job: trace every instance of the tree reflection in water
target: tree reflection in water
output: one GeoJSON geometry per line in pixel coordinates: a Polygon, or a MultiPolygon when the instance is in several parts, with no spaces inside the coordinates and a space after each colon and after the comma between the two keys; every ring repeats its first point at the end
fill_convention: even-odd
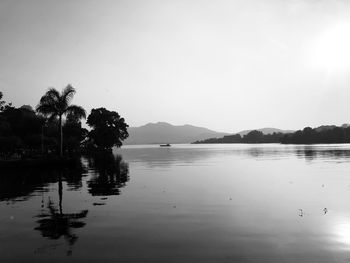
{"type": "Polygon", "coordinates": [[[62,205],[63,189],[62,178],[66,178],[66,177],[61,170],[58,177],[58,186],[59,204],[59,208],[57,209],[53,201],[49,198],[47,205],[47,210],[44,210],[38,215],[36,217],[40,218],[37,222],[38,226],[33,229],[40,231],[43,237],[56,240],[62,237],[67,241],[69,248],[67,252],[67,256],[72,254],[72,247],[79,237],[71,231],[77,228],[81,228],[85,226],[85,222],[80,220],[84,218],[88,215],[88,210],[83,210],[79,212],[75,213],[64,213],[62,205]]]}
{"type": "MultiPolygon", "coordinates": [[[[80,158],[74,166],[57,169],[39,169],[17,170],[2,171],[0,178],[0,201],[15,203],[20,201],[25,202],[30,201],[31,197],[35,197],[42,196],[41,207],[41,211],[35,213],[35,224],[34,231],[41,234],[42,237],[52,240],[64,240],[67,247],[66,251],[68,256],[72,254],[73,248],[78,239],[79,235],[78,229],[86,226],[86,218],[88,214],[88,210],[74,210],[67,211],[64,206],[64,194],[68,191],[80,191],[84,189],[83,176],[90,176],[87,182],[88,192],[94,196],[120,195],[120,188],[124,187],[129,179],[129,167],[127,163],[123,161],[121,156],[115,156],[111,155],[100,155],[97,157],[80,158]],[[54,193],[51,187],[54,183],[58,186],[54,193]],[[59,194],[57,201],[51,196],[59,194]],[[44,194],[47,196],[45,199],[44,194]]],[[[49,243],[42,248],[36,250],[51,248],[49,243]]]]}
{"type": "Polygon", "coordinates": [[[89,167],[93,169],[95,172],[91,177],[91,178],[88,182],[88,190],[91,195],[96,196],[101,196],[120,195],[120,188],[124,187],[129,179],[129,168],[128,163],[124,162],[120,155],[106,154],[101,156],[97,156],[89,159],[89,167]]]}
{"type": "Polygon", "coordinates": [[[0,182],[0,201],[5,201],[14,202],[27,200],[31,197],[37,195],[42,192],[49,192],[48,186],[62,180],[66,182],[69,190],[79,190],[82,186],[82,176],[87,173],[86,167],[83,166],[80,160],[78,160],[73,166],[62,169],[43,169],[37,168],[22,170],[24,169],[19,169],[5,170],[1,171],[0,182]]]}
{"type": "Polygon", "coordinates": [[[72,254],[72,247],[79,237],[76,234],[72,233],[72,229],[80,228],[86,225],[84,222],[80,220],[86,217],[88,213],[88,210],[83,210],[77,213],[64,213],[60,210],[56,209],[53,202],[49,199],[47,206],[48,211],[40,214],[37,217],[41,218],[36,222],[40,225],[34,229],[39,230],[43,237],[51,239],[58,239],[62,237],[68,242],[69,248],[67,252],[68,256],[72,254]]]}
{"type": "Polygon", "coordinates": [[[345,148],[342,148],[337,145],[327,145],[327,147],[318,145],[308,145],[304,146],[297,146],[295,152],[295,153],[298,158],[305,158],[306,161],[311,161],[315,159],[318,159],[335,160],[339,162],[342,161],[348,162],[350,158],[350,150],[345,148]]]}

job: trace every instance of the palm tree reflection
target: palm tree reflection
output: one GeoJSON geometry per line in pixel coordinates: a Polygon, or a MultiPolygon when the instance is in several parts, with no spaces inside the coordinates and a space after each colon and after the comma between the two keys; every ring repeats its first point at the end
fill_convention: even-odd
{"type": "Polygon", "coordinates": [[[72,251],[72,247],[79,237],[73,233],[73,229],[81,228],[85,226],[85,222],[81,220],[87,216],[89,210],[83,210],[79,212],[75,213],[63,213],[62,202],[63,192],[62,177],[62,173],[60,173],[58,183],[59,204],[59,208],[57,209],[53,201],[49,198],[47,205],[47,210],[43,210],[37,217],[40,218],[37,222],[39,226],[33,229],[40,231],[43,237],[56,240],[62,237],[66,240],[69,246],[67,253],[67,255],[71,255],[72,251]]]}
{"type": "Polygon", "coordinates": [[[111,154],[106,154],[106,155],[95,157],[89,159],[89,166],[95,170],[95,174],[93,174],[91,178],[88,182],[88,190],[91,195],[95,196],[99,196],[120,195],[120,188],[125,187],[127,182],[129,181],[129,168],[128,163],[125,162],[119,154],[115,156],[111,154]]]}
{"type": "Polygon", "coordinates": [[[86,217],[88,213],[88,210],[83,210],[77,213],[67,213],[65,214],[55,208],[54,203],[49,199],[47,206],[48,211],[37,216],[37,217],[41,218],[36,222],[40,225],[34,229],[41,231],[42,236],[47,238],[54,239],[58,239],[63,236],[67,240],[70,246],[74,244],[78,238],[76,234],[72,233],[72,228],[80,228],[86,225],[85,223],[79,220],[86,217]]]}

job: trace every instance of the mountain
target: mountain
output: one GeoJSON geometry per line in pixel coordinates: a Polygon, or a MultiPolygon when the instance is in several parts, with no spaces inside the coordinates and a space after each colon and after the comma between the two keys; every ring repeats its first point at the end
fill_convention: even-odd
{"type": "MultiPolygon", "coordinates": [[[[276,133],[292,133],[296,131],[292,130],[283,130],[275,128],[260,128],[262,129],[257,129],[255,130],[263,132],[264,135],[276,133]]],[[[243,136],[247,134],[252,131],[254,130],[244,130],[242,131],[241,131],[235,134],[241,134],[239,135],[243,136]]]]}
{"type": "Polygon", "coordinates": [[[214,137],[221,137],[229,133],[218,132],[205,128],[188,125],[175,126],[165,122],[159,122],[157,123],[149,123],[145,125],[138,127],[129,127],[128,129],[129,135],[128,139],[124,141],[124,144],[146,144],[177,143],[190,143],[194,141],[207,139],[214,137]]]}

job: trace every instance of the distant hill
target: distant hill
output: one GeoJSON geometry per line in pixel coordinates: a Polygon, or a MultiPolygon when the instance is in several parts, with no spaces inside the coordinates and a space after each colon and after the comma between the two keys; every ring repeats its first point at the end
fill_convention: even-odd
{"type": "Polygon", "coordinates": [[[175,126],[165,122],[160,122],[156,123],[149,123],[145,125],[138,127],[129,127],[128,130],[129,134],[129,138],[123,142],[126,144],[149,144],[172,143],[190,143],[198,140],[202,140],[215,137],[221,137],[226,135],[229,133],[218,132],[205,128],[188,125],[175,126]]]}
{"type": "MultiPolygon", "coordinates": [[[[257,131],[261,131],[264,135],[276,133],[292,133],[296,131],[292,130],[283,130],[275,128],[262,128],[260,129],[256,129],[257,131]]],[[[250,132],[254,130],[245,130],[241,131],[235,134],[240,134],[242,136],[246,135],[250,132]]]]}

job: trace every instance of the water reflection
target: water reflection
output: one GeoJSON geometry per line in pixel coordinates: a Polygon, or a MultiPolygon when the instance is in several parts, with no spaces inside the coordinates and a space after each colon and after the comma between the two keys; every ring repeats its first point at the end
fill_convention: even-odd
{"type": "MultiPolygon", "coordinates": [[[[81,190],[93,196],[120,195],[120,188],[124,187],[129,179],[129,166],[120,155],[115,156],[110,154],[91,157],[84,157],[79,160],[74,167],[68,167],[60,169],[48,169],[14,170],[2,171],[0,178],[0,202],[5,201],[9,203],[26,202],[31,202],[34,207],[40,207],[40,212],[34,215],[35,221],[34,231],[39,231],[42,237],[51,240],[65,240],[68,247],[66,250],[66,255],[72,255],[73,250],[73,246],[77,241],[79,237],[79,233],[77,229],[83,228],[86,224],[85,220],[88,215],[88,209],[75,209],[69,202],[69,208],[64,209],[63,204],[64,196],[67,195],[67,191],[72,191],[76,192],[81,190]],[[41,204],[37,203],[41,200],[41,204]]],[[[88,208],[89,202],[82,205],[88,208]]],[[[20,219],[26,221],[25,216],[20,219]]],[[[67,199],[66,203],[71,200],[67,199]]],[[[100,198],[105,200],[108,198],[100,198]]]]}
{"type": "Polygon", "coordinates": [[[305,160],[310,161],[318,159],[326,159],[330,160],[347,161],[350,157],[350,149],[345,147],[333,146],[328,145],[327,147],[323,146],[311,146],[307,145],[309,146],[301,146],[296,148],[295,151],[296,156],[300,158],[305,158],[305,160]]]}
{"type": "Polygon", "coordinates": [[[58,183],[58,190],[62,193],[62,182],[66,182],[68,191],[77,191],[83,187],[83,183],[82,178],[87,175],[91,176],[87,183],[89,193],[94,196],[120,195],[120,188],[124,187],[129,180],[129,168],[128,163],[124,161],[121,155],[115,155],[109,154],[107,155],[89,157],[85,157],[74,166],[66,169],[48,169],[42,170],[38,169],[26,170],[22,170],[2,171],[0,178],[0,201],[12,201],[10,202],[24,201],[31,197],[43,192],[49,191],[48,186],[52,184],[58,183]]]}
{"type": "Polygon", "coordinates": [[[317,160],[318,159],[322,160],[325,159],[329,160],[346,161],[350,159],[350,145],[287,145],[289,146],[275,145],[277,146],[263,147],[252,147],[246,150],[244,154],[257,158],[276,158],[280,159],[285,158],[289,158],[292,154],[299,158],[303,158],[307,161],[317,160]]]}
{"type": "Polygon", "coordinates": [[[63,213],[62,205],[61,201],[63,197],[60,197],[60,202],[59,209],[56,208],[53,202],[49,198],[47,205],[47,209],[43,211],[36,217],[40,218],[37,222],[38,226],[33,229],[40,231],[43,237],[56,240],[62,237],[67,241],[69,247],[67,252],[67,256],[72,254],[72,248],[74,244],[78,238],[77,234],[72,233],[72,229],[80,228],[85,226],[85,223],[80,220],[84,218],[88,215],[88,210],[83,210],[79,212],[75,213],[63,213]]]}
{"type": "Polygon", "coordinates": [[[86,226],[84,222],[80,220],[86,217],[88,213],[88,210],[84,210],[74,213],[64,213],[62,205],[63,195],[63,180],[66,181],[69,188],[76,190],[82,187],[82,180],[83,170],[81,165],[72,169],[65,169],[52,171],[48,174],[53,174],[55,180],[58,184],[58,191],[59,203],[57,208],[52,200],[48,197],[46,209],[42,206],[42,211],[35,217],[41,218],[35,222],[39,225],[33,229],[40,231],[42,236],[46,238],[55,240],[63,237],[68,244],[67,255],[71,255],[73,246],[78,238],[77,234],[72,233],[72,229],[79,228],[86,226]]]}
{"type": "Polygon", "coordinates": [[[230,156],[236,158],[240,158],[262,160],[270,159],[271,160],[289,158],[293,156],[304,159],[309,162],[315,160],[324,160],[341,162],[350,160],[350,145],[346,144],[338,145],[292,145],[270,144],[251,145],[247,144],[216,144],[212,145],[174,145],[173,147],[165,149],[151,146],[147,148],[143,146],[126,146],[121,149],[115,151],[122,154],[126,160],[134,162],[140,162],[144,163],[151,168],[160,167],[169,167],[180,164],[185,165],[183,164],[192,165],[205,164],[205,161],[213,157],[230,156]]]}
{"type": "Polygon", "coordinates": [[[349,251],[350,249],[350,222],[348,219],[344,218],[339,219],[339,218],[334,220],[332,224],[333,226],[331,230],[333,233],[334,239],[339,245],[336,247],[349,251]]]}
{"type": "Polygon", "coordinates": [[[85,168],[79,160],[74,167],[70,167],[66,169],[41,169],[19,170],[10,170],[1,172],[0,181],[0,201],[10,201],[14,202],[26,200],[32,196],[42,192],[48,191],[48,185],[56,183],[60,180],[66,181],[70,191],[71,190],[79,190],[82,186],[82,178],[85,173],[86,175],[86,166],[85,168]]]}
{"type": "MultiPolygon", "coordinates": [[[[71,170],[67,170],[64,174],[61,170],[57,179],[59,200],[58,207],[56,207],[53,201],[49,198],[46,209],[35,217],[39,218],[36,223],[39,225],[34,229],[41,232],[41,235],[46,238],[55,240],[63,237],[68,245],[67,255],[71,255],[73,250],[73,246],[78,239],[78,234],[72,230],[84,227],[87,224],[82,220],[87,217],[88,213],[87,209],[75,212],[76,213],[65,213],[62,206],[63,192],[63,181],[66,181],[69,188],[68,190],[76,190],[83,185],[82,182],[82,173],[79,175],[71,170]]],[[[124,187],[129,179],[129,171],[128,164],[124,161],[120,155],[115,156],[110,154],[101,156],[88,157],[82,161],[87,161],[88,165],[87,168],[88,172],[91,176],[87,183],[88,193],[94,196],[120,195],[120,187],[124,187]]]]}
{"type": "Polygon", "coordinates": [[[120,188],[124,187],[129,180],[129,168],[128,163],[124,162],[120,155],[116,155],[108,154],[109,155],[98,156],[88,159],[89,165],[93,172],[90,179],[87,184],[89,193],[94,196],[101,196],[120,195],[120,188]]]}
{"type": "Polygon", "coordinates": [[[125,148],[118,150],[124,156],[111,156],[85,157],[81,159],[81,168],[75,169],[36,171],[23,171],[19,173],[2,173],[0,177],[0,253],[2,262],[18,262],[22,261],[45,262],[51,260],[62,263],[66,255],[73,255],[76,262],[110,262],[114,261],[131,262],[167,262],[170,258],[175,262],[349,262],[348,253],[350,246],[350,228],[347,220],[350,213],[348,202],[350,196],[349,165],[350,145],[307,146],[303,145],[238,145],[201,147],[197,146],[174,146],[170,148],[125,148]],[[343,215],[342,220],[335,220],[337,213],[343,215]],[[16,205],[6,205],[7,201],[17,202],[16,205]],[[117,194],[126,193],[122,199],[117,194]],[[34,251],[45,251],[40,255],[34,251]],[[349,163],[339,165],[339,161],[349,163]]]}

